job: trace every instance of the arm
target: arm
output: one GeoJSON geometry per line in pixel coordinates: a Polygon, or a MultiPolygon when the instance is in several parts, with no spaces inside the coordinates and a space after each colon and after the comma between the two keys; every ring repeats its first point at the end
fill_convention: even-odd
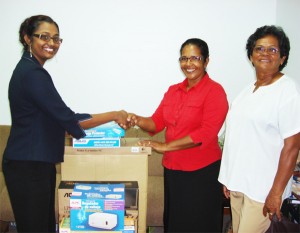
{"type": "MultiPolygon", "coordinates": [[[[190,136],[185,136],[185,137],[166,143],[156,141],[146,140],[140,142],[139,144],[142,146],[148,146],[161,153],[168,151],[172,151],[176,150],[185,149],[199,145],[200,144],[195,144],[192,140],[190,136]]],[[[143,117],[130,113],[131,114],[128,114],[127,122],[128,120],[130,126],[134,126],[136,125],[140,127],[142,129],[146,131],[151,133],[155,133],[156,129],[156,127],[154,121],[149,117],[143,117]]]]}
{"type": "Polygon", "coordinates": [[[115,121],[124,128],[126,128],[127,120],[127,112],[123,111],[125,110],[121,110],[119,111],[115,111],[103,113],[95,114],[91,114],[92,118],[89,119],[84,121],[79,122],[80,126],[84,129],[87,129],[95,127],[102,124],[106,123],[110,121],[115,121]]]}
{"type": "MultiPolygon", "coordinates": [[[[185,137],[175,140],[168,142],[169,143],[155,141],[147,140],[141,141],[140,144],[142,146],[148,146],[161,153],[168,151],[171,151],[185,149],[197,146],[201,144],[202,143],[195,144],[191,138],[190,136],[185,136],[185,137]]],[[[130,113],[128,116],[127,120],[128,120],[130,126],[138,125],[140,128],[146,131],[151,133],[155,133],[156,129],[156,127],[154,121],[149,117],[143,117],[130,113]]]]}
{"type": "MultiPolygon", "coordinates": [[[[141,143],[141,145],[150,146],[154,149],[160,152],[172,151],[185,149],[194,147],[202,145],[204,143],[207,145],[215,138],[224,122],[228,109],[228,104],[226,94],[221,86],[218,85],[213,87],[212,89],[208,88],[206,91],[210,93],[206,95],[205,100],[203,106],[203,115],[201,123],[201,126],[197,127],[193,129],[188,133],[180,138],[166,143],[156,142],[147,140],[141,143]]],[[[172,94],[166,95],[166,93],[163,100],[151,118],[147,118],[147,120],[153,122],[153,127],[148,123],[146,124],[145,118],[141,121],[139,116],[130,116],[129,121],[131,121],[131,125],[138,125],[143,129],[149,132],[155,133],[161,130],[165,127],[165,123],[163,114],[164,102],[165,98],[172,99],[172,94]]],[[[195,113],[193,119],[189,119],[185,122],[190,125],[199,124],[199,115],[195,113]]],[[[199,101],[199,99],[194,99],[195,102],[199,101]]]]}
{"type": "Polygon", "coordinates": [[[163,99],[152,116],[152,117],[145,117],[139,116],[133,113],[129,113],[128,116],[127,120],[128,122],[128,127],[131,127],[136,125],[138,126],[145,131],[149,132],[150,134],[154,134],[161,131],[162,130],[166,127],[164,123],[165,123],[163,118],[163,104],[166,94],[165,92],[165,95],[163,99]],[[153,119],[153,115],[154,117],[155,115],[155,119],[153,119]]]}
{"type": "Polygon", "coordinates": [[[297,158],[300,148],[300,133],[299,133],[285,139],[283,148],[281,152],[278,168],[272,187],[266,199],[265,204],[263,208],[263,213],[265,217],[268,213],[272,213],[268,216],[272,219],[272,214],[276,213],[277,217],[281,220],[280,209],[282,201],[282,195],[287,184],[294,171],[297,158]]]}
{"type": "Polygon", "coordinates": [[[185,136],[185,137],[175,140],[168,142],[169,143],[153,141],[149,140],[145,140],[140,142],[140,145],[144,146],[148,146],[161,153],[168,151],[172,151],[185,149],[190,148],[201,145],[201,143],[199,143],[195,144],[192,140],[190,136],[185,136]]]}
{"type": "Polygon", "coordinates": [[[64,102],[57,91],[55,87],[49,74],[44,69],[39,66],[32,70],[26,79],[27,81],[23,83],[26,94],[35,105],[42,111],[57,122],[71,135],[76,138],[80,138],[85,136],[82,128],[86,129],[94,127],[110,121],[116,121],[121,127],[126,128],[126,123],[127,113],[124,111],[115,111],[104,113],[91,115],[89,114],[75,114],[64,102]],[[78,124],[81,126],[80,128],[78,124]]]}
{"type": "Polygon", "coordinates": [[[135,114],[131,113],[129,113],[127,119],[128,124],[131,128],[132,127],[136,125],[138,126],[145,131],[152,133],[154,133],[156,131],[156,127],[154,121],[149,117],[145,117],[139,116],[135,114]]]}

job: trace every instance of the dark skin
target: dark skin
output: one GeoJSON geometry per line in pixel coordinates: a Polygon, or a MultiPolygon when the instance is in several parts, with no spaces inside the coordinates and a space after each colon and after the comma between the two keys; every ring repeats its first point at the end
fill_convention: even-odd
{"type": "MultiPolygon", "coordinates": [[[[198,146],[200,145],[194,143],[189,135],[188,135],[184,137],[167,143],[165,142],[161,142],[149,140],[144,140],[139,142],[139,145],[144,146],[148,146],[161,153],[163,153],[167,151],[172,151],[190,148],[193,147],[198,146]]],[[[153,121],[150,117],[143,117],[130,113],[128,113],[128,119],[130,126],[138,125],[139,127],[148,132],[155,132],[155,125],[153,121]]]]}
{"type": "MultiPolygon", "coordinates": [[[[256,80],[255,87],[253,91],[254,93],[259,87],[269,85],[275,82],[283,76],[283,75],[279,70],[279,66],[283,63],[286,58],[285,56],[281,57],[280,58],[280,53],[275,54],[271,54],[267,52],[262,53],[258,53],[254,51],[253,52],[250,58],[250,59],[252,63],[255,68],[256,74],[256,80]]],[[[277,38],[273,36],[267,36],[257,40],[256,45],[256,46],[269,47],[279,48],[279,46],[277,38]]]]}
{"type": "Polygon", "coordinates": [[[292,175],[294,170],[300,148],[300,133],[289,137],[284,140],[284,146],[281,152],[278,168],[272,187],[267,197],[263,209],[263,213],[266,217],[268,213],[271,220],[274,213],[281,220],[280,210],[282,202],[282,195],[288,181],[292,175]]]}
{"type": "MultiPolygon", "coordinates": [[[[283,148],[281,152],[280,158],[276,175],[273,184],[265,201],[263,209],[263,215],[265,216],[269,215],[270,221],[275,213],[280,221],[281,219],[280,209],[282,202],[282,195],[287,184],[287,183],[292,175],[294,170],[300,148],[300,133],[292,136],[285,139],[283,148]]],[[[223,186],[223,192],[227,200],[230,196],[230,190],[228,190],[226,186],[223,186]]]]}
{"type": "MultiPolygon", "coordinates": [[[[51,40],[47,42],[35,37],[29,37],[28,35],[24,35],[24,39],[28,45],[28,47],[33,55],[39,62],[43,66],[47,60],[52,59],[56,54],[60,48],[60,44],[55,43],[51,40]]],[[[120,126],[126,127],[127,121],[127,113],[123,110],[118,111],[114,111],[103,113],[95,114],[91,114],[92,118],[88,120],[80,122],[79,123],[83,129],[92,128],[110,121],[116,121],[120,126]]],[[[53,24],[46,22],[42,22],[34,33],[35,34],[43,34],[48,35],[52,37],[59,36],[59,31],[55,24],[53,24]]]]}
{"type": "Polygon", "coordinates": [[[114,121],[121,125],[121,126],[127,124],[127,112],[123,110],[119,110],[121,111],[113,111],[104,113],[94,114],[90,115],[93,117],[91,119],[84,121],[83,121],[79,123],[80,125],[83,129],[87,129],[95,127],[102,124],[106,123],[110,121],[114,121]]]}
{"type": "MultiPolygon", "coordinates": [[[[278,167],[272,186],[267,196],[263,209],[263,215],[265,216],[269,215],[270,221],[275,213],[280,221],[281,219],[280,209],[282,202],[282,195],[287,184],[293,173],[297,159],[300,148],[300,132],[285,139],[284,140],[284,145],[281,151],[280,156],[278,167]]],[[[252,63],[255,68],[257,80],[255,84],[254,92],[260,88],[258,87],[269,85],[275,82],[280,79],[283,75],[279,70],[279,66],[283,63],[286,58],[285,56],[281,57],[280,53],[274,54],[270,54],[266,51],[263,53],[256,53],[254,50],[250,59],[252,63]]],[[[269,35],[257,40],[256,46],[271,47],[279,48],[279,44],[277,38],[273,36],[269,35]]],[[[230,198],[230,190],[228,190],[226,186],[223,186],[223,192],[226,198],[230,198]]]]}
{"type": "MultiPolygon", "coordinates": [[[[171,141],[167,143],[149,140],[145,140],[138,143],[142,146],[148,146],[161,153],[195,147],[201,145],[198,143],[194,143],[192,139],[188,134],[182,138],[171,141]]],[[[180,65],[181,69],[187,78],[188,82],[187,90],[188,90],[199,82],[203,78],[206,73],[206,68],[209,62],[208,57],[204,62],[203,60],[197,61],[193,61],[188,60],[187,62],[181,62],[180,65]]],[[[155,132],[155,125],[153,121],[150,117],[143,117],[136,115],[132,113],[128,113],[128,126],[132,126],[136,125],[148,132],[155,132]]],[[[189,58],[192,56],[202,56],[201,51],[196,45],[188,44],[183,48],[181,56],[184,56],[189,58]]]]}

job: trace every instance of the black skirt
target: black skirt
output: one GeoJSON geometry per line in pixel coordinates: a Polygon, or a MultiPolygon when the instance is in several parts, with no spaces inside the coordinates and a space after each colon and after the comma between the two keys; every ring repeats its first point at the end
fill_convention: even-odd
{"type": "Polygon", "coordinates": [[[169,233],[184,232],[222,232],[223,200],[222,185],[217,181],[218,177],[220,165],[220,160],[204,168],[194,171],[183,171],[164,169],[164,231],[169,233]]]}

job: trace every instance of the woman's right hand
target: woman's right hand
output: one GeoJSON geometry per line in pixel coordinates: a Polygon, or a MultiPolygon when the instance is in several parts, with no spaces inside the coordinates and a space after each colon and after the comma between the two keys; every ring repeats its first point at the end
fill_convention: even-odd
{"type": "Polygon", "coordinates": [[[230,197],[230,189],[229,191],[225,185],[223,185],[223,191],[224,195],[228,200],[230,197]]]}
{"type": "Polygon", "coordinates": [[[115,121],[123,128],[126,129],[127,127],[127,121],[128,113],[126,111],[122,110],[118,111],[117,112],[117,116],[115,121]]]}
{"type": "Polygon", "coordinates": [[[127,119],[127,123],[128,127],[135,127],[133,126],[137,125],[138,121],[138,116],[136,114],[132,113],[128,113],[127,119]]]}
{"type": "Polygon", "coordinates": [[[150,118],[152,117],[144,117],[137,115],[133,113],[128,113],[127,120],[127,124],[128,128],[131,127],[137,126],[145,131],[153,133],[155,132],[156,128],[154,121],[150,118]]]}

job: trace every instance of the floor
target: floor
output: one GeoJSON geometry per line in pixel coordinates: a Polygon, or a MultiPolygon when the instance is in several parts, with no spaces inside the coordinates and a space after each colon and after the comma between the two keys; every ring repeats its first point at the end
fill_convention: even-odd
{"type": "MultiPolygon", "coordinates": [[[[224,215],[223,222],[223,229],[222,233],[231,233],[231,219],[230,215],[224,215]]],[[[159,227],[155,226],[156,227],[149,227],[147,233],[163,233],[164,231],[163,227],[159,227]]]]}
{"type": "MultiPolygon", "coordinates": [[[[0,233],[13,233],[17,232],[14,224],[10,223],[10,224],[6,222],[0,222],[0,233]]],[[[221,233],[230,233],[231,224],[231,220],[230,215],[224,215],[223,224],[223,232],[221,233]]],[[[148,233],[163,233],[163,227],[159,227],[155,226],[156,227],[148,227],[147,232],[148,233]]]]}

